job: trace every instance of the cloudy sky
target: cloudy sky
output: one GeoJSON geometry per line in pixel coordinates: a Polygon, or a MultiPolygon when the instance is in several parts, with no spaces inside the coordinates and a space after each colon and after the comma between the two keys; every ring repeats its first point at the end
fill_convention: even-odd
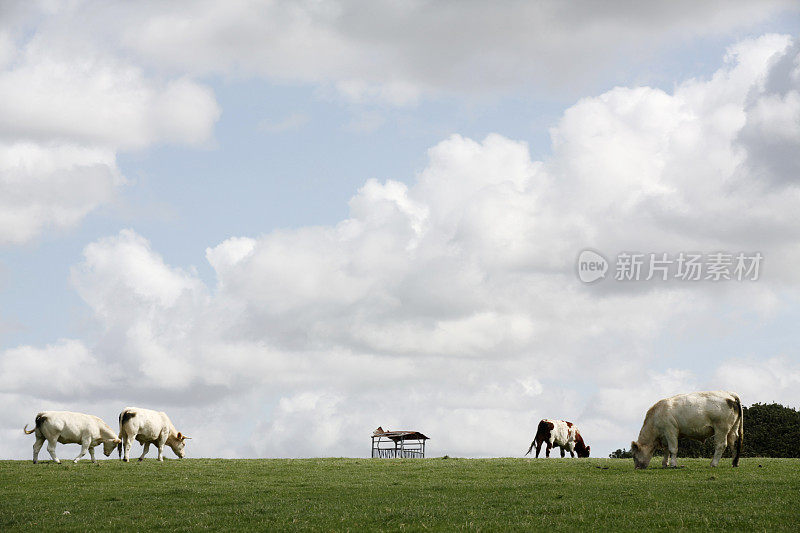
{"type": "Polygon", "coordinates": [[[775,401],[800,408],[800,156],[800,12],[792,1],[618,3],[362,1],[52,2],[0,2],[0,403],[0,458],[29,458],[32,439],[20,431],[42,409],[65,409],[95,413],[116,427],[117,413],[128,404],[165,410],[190,440],[188,456],[249,457],[367,456],[373,428],[415,429],[428,433],[433,456],[521,456],[544,416],[577,422],[596,457],[630,444],[649,405],[663,396],[699,389],[734,389],[746,404],[775,401]],[[761,253],[759,279],[617,281],[614,263],[622,252],[665,254],[761,253]],[[597,250],[610,261],[608,276],[588,285],[578,279],[576,259],[583,249],[597,250]]]}

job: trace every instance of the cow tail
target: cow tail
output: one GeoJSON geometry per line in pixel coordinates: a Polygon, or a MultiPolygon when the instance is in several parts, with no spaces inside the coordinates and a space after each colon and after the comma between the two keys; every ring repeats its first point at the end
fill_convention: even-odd
{"type": "Polygon", "coordinates": [[[536,440],[534,439],[531,444],[525,455],[528,456],[526,455],[530,454],[535,444],[536,440]]]}
{"type": "Polygon", "coordinates": [[[738,434],[735,446],[735,454],[732,463],[734,467],[738,466],[740,456],[742,451],[743,439],[743,407],[739,398],[738,395],[734,394],[736,404],[735,408],[739,409],[738,410],[738,434]]]}
{"type": "Polygon", "coordinates": [[[136,415],[135,411],[123,411],[120,415],[120,426],[121,428],[123,424],[136,415]]]}
{"type": "Polygon", "coordinates": [[[120,439],[117,448],[119,457],[122,458],[122,453],[124,441],[126,440],[125,436],[125,432],[123,428],[124,423],[135,416],[136,413],[128,410],[123,410],[119,416],[119,422],[120,430],[118,438],[120,439]]]}
{"type": "Polygon", "coordinates": [[[118,420],[119,420],[119,433],[118,437],[120,441],[117,446],[118,456],[121,460],[122,456],[123,444],[124,440],[123,425],[123,417],[124,411],[120,413],[118,420]]]}
{"type": "Polygon", "coordinates": [[[118,418],[119,424],[119,432],[118,437],[120,441],[117,446],[118,455],[121,460],[122,456],[123,433],[122,428],[122,414],[121,412],[118,418]]]}
{"type": "Polygon", "coordinates": [[[548,438],[549,428],[545,420],[541,420],[538,425],[536,434],[535,438],[527,452],[526,455],[530,453],[534,446],[538,442],[542,442],[548,438]]]}
{"type": "Polygon", "coordinates": [[[34,433],[37,429],[40,429],[43,422],[48,418],[42,414],[38,414],[35,419],[35,428],[31,430],[27,430],[27,423],[25,426],[24,430],[23,430],[25,434],[30,434],[34,433]]]}

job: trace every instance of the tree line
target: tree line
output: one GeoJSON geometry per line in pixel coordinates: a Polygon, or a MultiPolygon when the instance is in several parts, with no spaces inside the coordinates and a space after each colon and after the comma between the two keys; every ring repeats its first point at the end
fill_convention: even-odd
{"type": "MultiPolygon", "coordinates": [[[[767,457],[800,458],[800,411],[777,403],[764,404],[756,403],[748,407],[744,407],[744,444],[742,452],[742,457],[767,457]]],[[[678,447],[678,454],[682,457],[712,457],[714,453],[714,439],[710,438],[702,442],[681,438],[678,447]]],[[[608,457],[615,458],[632,458],[631,452],[624,447],[611,453],[608,457]]],[[[726,449],[724,456],[729,457],[732,450],[726,449]]]]}

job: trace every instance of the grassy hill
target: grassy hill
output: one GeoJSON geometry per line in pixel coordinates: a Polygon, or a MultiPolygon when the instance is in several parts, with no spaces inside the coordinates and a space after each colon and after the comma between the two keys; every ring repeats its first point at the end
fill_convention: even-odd
{"type": "Polygon", "coordinates": [[[88,462],[63,464],[0,461],[0,530],[98,530],[201,529],[426,530],[480,529],[484,530],[581,529],[647,530],[656,529],[799,530],[800,522],[800,459],[743,459],[740,469],[732,469],[729,460],[712,470],[705,459],[682,459],[683,468],[634,471],[631,460],[603,459],[436,459],[418,460],[324,459],[280,460],[233,460],[203,459],[169,460],[162,464],[152,459],[128,464],[109,460],[94,466],[88,462]]]}

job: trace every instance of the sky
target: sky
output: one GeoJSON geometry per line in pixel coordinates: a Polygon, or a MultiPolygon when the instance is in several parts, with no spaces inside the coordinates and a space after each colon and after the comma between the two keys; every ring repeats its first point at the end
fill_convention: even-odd
{"type": "Polygon", "coordinates": [[[542,417],[574,421],[596,457],[631,444],[649,406],[662,397],[695,390],[736,390],[745,404],[774,401],[800,409],[800,291],[800,11],[795,2],[428,2],[348,1],[114,2],[0,2],[0,403],[0,458],[28,459],[33,439],[20,431],[43,409],[95,413],[116,429],[118,413],[128,405],[164,410],[189,440],[187,457],[365,457],[374,428],[419,430],[429,436],[428,455],[487,457],[524,455],[542,417]],[[605,276],[586,283],[578,258],[587,249],[606,265],[605,276]],[[697,255],[704,271],[697,281],[679,277],[679,258],[697,255]],[[644,261],[639,280],[624,268],[625,253],[644,261]],[[669,261],[666,277],[648,274],[654,257],[669,261]],[[738,255],[759,269],[736,276],[738,255]],[[715,262],[732,279],[714,279],[715,262]]]}

